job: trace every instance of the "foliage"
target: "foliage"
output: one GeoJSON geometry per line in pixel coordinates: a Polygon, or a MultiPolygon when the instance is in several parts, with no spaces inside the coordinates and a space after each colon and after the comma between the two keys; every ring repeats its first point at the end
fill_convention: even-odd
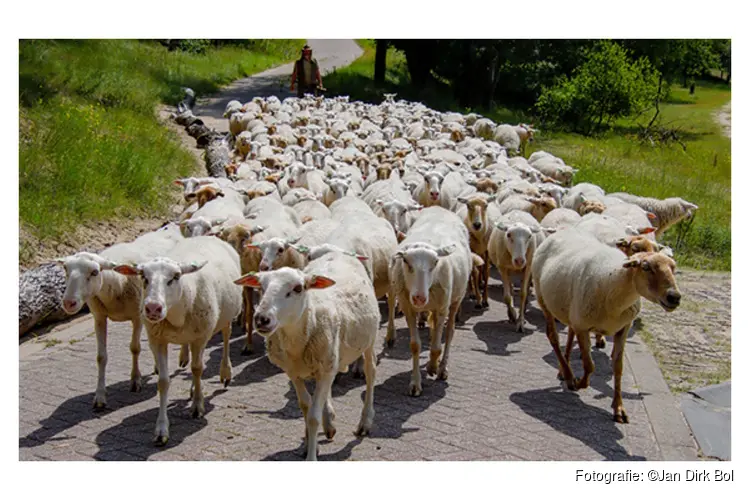
{"type": "Polygon", "coordinates": [[[190,173],[196,163],[191,154],[180,147],[177,138],[156,119],[155,107],[160,103],[174,103],[183,97],[182,87],[192,87],[199,96],[216,91],[221,85],[286,61],[305,42],[301,40],[252,41],[246,46],[223,44],[221,48],[208,47],[203,54],[180,50],[171,51],[157,41],[113,40],[22,40],[19,44],[19,212],[22,226],[40,238],[59,238],[78,223],[110,219],[114,216],[158,216],[168,209],[164,190],[173,177],[190,173]]]}
{"type": "Polygon", "coordinates": [[[600,41],[593,48],[584,50],[585,61],[573,73],[571,77],[561,76],[554,86],[544,87],[535,107],[545,121],[560,124],[570,124],[574,130],[589,133],[611,123],[615,119],[632,115],[647,108],[655,98],[657,91],[657,80],[656,75],[647,59],[641,58],[633,61],[619,44],[609,41],[600,41]]]}

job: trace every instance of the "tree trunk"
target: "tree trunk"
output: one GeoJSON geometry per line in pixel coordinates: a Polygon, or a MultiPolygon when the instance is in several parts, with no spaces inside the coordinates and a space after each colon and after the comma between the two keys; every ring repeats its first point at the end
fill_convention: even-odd
{"type": "Polygon", "coordinates": [[[381,84],[385,82],[386,64],[386,59],[388,44],[387,40],[377,39],[376,43],[375,64],[374,69],[374,81],[381,84]]]}
{"type": "Polygon", "coordinates": [[[431,40],[412,40],[405,51],[406,60],[412,84],[420,86],[426,84],[429,78],[432,62],[432,53],[431,40]]]}
{"type": "Polygon", "coordinates": [[[61,307],[61,303],[66,284],[65,270],[57,264],[47,263],[23,273],[19,281],[19,335],[22,336],[38,324],[62,320],[68,316],[61,307]]]}
{"type": "Polygon", "coordinates": [[[660,72],[657,94],[656,98],[655,103],[656,112],[649,123],[646,128],[648,131],[652,127],[660,112],[660,102],[663,80],[663,76],[660,72]]]}

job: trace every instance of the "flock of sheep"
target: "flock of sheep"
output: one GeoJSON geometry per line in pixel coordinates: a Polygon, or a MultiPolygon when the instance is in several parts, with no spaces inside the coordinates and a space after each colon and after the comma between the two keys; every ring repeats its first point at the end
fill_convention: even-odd
{"type": "Polygon", "coordinates": [[[338,372],[365,373],[366,393],[357,435],[368,434],[374,419],[375,343],[380,321],[378,299],[386,297],[389,312],[386,345],[393,346],[396,308],[403,313],[409,328],[413,364],[408,393],[418,397],[422,391],[419,327],[429,326],[431,341],[426,373],[446,380],[451,344],[462,301],[471,289],[476,309],[487,309],[490,265],[501,273],[509,320],[521,331],[531,285],[546,320],[546,333],[559,361],[560,376],[571,390],[587,387],[594,367],[590,354],[590,335],[614,336],[613,361],[615,377],[614,419],[627,423],[620,390],[625,339],[644,297],[671,312],[681,303],[671,251],[656,241],[666,228],[691,215],[698,207],[679,198],[660,200],[604,191],[591,183],[571,186],[575,170],[549,153],[537,151],[527,159],[519,154],[535,134],[532,126],[497,125],[479,115],[436,112],[419,103],[396,101],[391,93],[379,106],[350,101],[346,98],[256,98],[245,104],[232,100],[226,108],[230,131],[224,143],[234,157],[223,177],[178,179],[187,205],[179,222],[96,254],[83,252],[59,260],[68,276],[62,307],[72,315],[87,303],[96,321],[98,379],[94,406],[106,406],[105,384],[107,320],[132,322],[131,390],[140,391],[140,331],[145,324],[158,375],[159,408],[155,443],[162,445],[168,441],[168,344],[181,344],[179,366],[190,364],[193,377],[192,414],[197,417],[205,412],[201,381],[205,345],[218,330],[224,335],[220,379],[226,386],[233,376],[228,346],[232,323],[240,315],[250,351],[253,331],[263,336],[269,361],[283,369],[293,382],[306,425],[307,459],[316,460],[318,427],[331,439],[336,432],[330,389],[338,372]],[[569,358],[574,338],[580,345],[585,374],[577,380],[570,369],[569,358]],[[556,320],[570,327],[564,354],[559,347],[556,320]],[[520,303],[514,307],[512,275],[521,275],[520,303]],[[308,378],[317,381],[312,397],[303,385],[308,378]]]}

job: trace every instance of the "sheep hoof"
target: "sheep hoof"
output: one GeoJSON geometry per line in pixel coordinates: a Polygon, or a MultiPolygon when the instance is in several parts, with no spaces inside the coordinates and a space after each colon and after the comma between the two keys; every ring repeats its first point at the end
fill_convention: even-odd
{"type": "Polygon", "coordinates": [[[395,339],[392,337],[388,338],[388,336],[385,341],[385,343],[386,347],[390,348],[394,347],[395,343],[395,339]]]}
{"type": "Polygon", "coordinates": [[[605,348],[606,344],[606,342],[604,338],[602,338],[596,340],[595,347],[601,349],[605,348]]]}
{"type": "Polygon", "coordinates": [[[433,365],[433,363],[428,363],[426,367],[426,371],[428,375],[432,376],[436,375],[438,371],[438,367],[436,361],[433,365]]]}
{"type": "Polygon", "coordinates": [[[223,382],[223,384],[225,388],[228,387],[229,383],[230,383],[230,379],[225,379],[223,382]]]}
{"type": "Polygon", "coordinates": [[[411,384],[410,383],[410,388],[409,392],[410,396],[417,397],[421,395],[422,394],[422,390],[421,385],[411,384]]]}
{"type": "Polygon", "coordinates": [[[483,300],[481,305],[483,309],[487,309],[489,308],[489,304],[488,301],[484,300],[483,300]]]}
{"type": "Polygon", "coordinates": [[[360,437],[368,436],[370,433],[370,428],[364,425],[360,424],[357,428],[354,433],[355,436],[360,437]]]}
{"type": "Polygon", "coordinates": [[[475,310],[482,310],[484,309],[484,305],[482,303],[478,302],[477,302],[474,307],[475,310]]]}
{"type": "Polygon", "coordinates": [[[524,324],[522,321],[518,321],[516,328],[516,332],[521,333],[525,332],[524,331],[524,324]]]}
{"type": "Polygon", "coordinates": [[[423,321],[419,321],[418,324],[418,329],[425,329],[426,325],[427,324],[423,321]]]}
{"type": "Polygon", "coordinates": [[[204,413],[203,409],[196,405],[192,408],[191,412],[191,416],[193,419],[197,419],[202,417],[204,413]]]}
{"type": "Polygon", "coordinates": [[[331,426],[331,427],[325,430],[325,435],[328,440],[333,440],[337,430],[335,427],[331,426]]]}
{"type": "Polygon", "coordinates": [[[106,400],[96,400],[95,398],[93,405],[94,410],[102,410],[106,408],[107,404],[106,405],[106,400]]]}
{"type": "Polygon", "coordinates": [[[140,377],[139,378],[131,380],[130,392],[137,392],[135,393],[141,392],[142,388],[142,383],[140,377]]]}
{"type": "Polygon", "coordinates": [[[189,363],[189,359],[180,359],[179,362],[179,367],[181,368],[185,368],[189,363]]]}
{"type": "Polygon", "coordinates": [[[563,373],[559,372],[558,371],[557,378],[559,381],[563,381],[564,379],[563,373]]]}
{"type": "Polygon", "coordinates": [[[162,447],[166,445],[168,441],[168,436],[164,435],[158,435],[154,440],[154,445],[158,447],[162,447]]]}
{"type": "Polygon", "coordinates": [[[567,388],[572,391],[577,391],[577,380],[573,378],[574,379],[566,380],[566,382],[567,388]]]}
{"type": "Polygon", "coordinates": [[[589,387],[589,382],[588,378],[584,377],[585,378],[578,379],[576,383],[576,389],[585,389],[589,387]]]}
{"type": "Polygon", "coordinates": [[[509,323],[513,323],[513,324],[517,323],[518,318],[514,310],[509,308],[508,311],[508,313],[509,323]]]}
{"type": "Polygon", "coordinates": [[[438,371],[437,375],[437,379],[440,380],[444,381],[448,379],[448,371],[446,367],[441,367],[438,371]]]}
{"type": "Polygon", "coordinates": [[[247,344],[246,344],[241,352],[241,355],[245,356],[252,355],[253,353],[253,349],[251,345],[247,344]]]}
{"type": "Polygon", "coordinates": [[[618,412],[617,408],[614,413],[614,421],[620,423],[629,423],[629,419],[624,409],[620,408],[618,412]]]}

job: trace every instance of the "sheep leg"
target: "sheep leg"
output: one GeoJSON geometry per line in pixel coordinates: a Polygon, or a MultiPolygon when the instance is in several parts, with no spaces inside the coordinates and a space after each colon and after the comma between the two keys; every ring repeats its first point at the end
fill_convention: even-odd
{"type": "Polygon", "coordinates": [[[159,396],[159,410],[156,424],[154,444],[157,446],[164,446],[167,442],[169,438],[169,422],[167,414],[168,393],[170,382],[168,367],[168,353],[167,344],[158,344],[150,343],[151,348],[157,361],[159,376],[157,385],[159,396]]]}
{"type": "Polygon", "coordinates": [[[419,333],[417,329],[417,314],[408,303],[402,300],[403,308],[405,316],[410,333],[410,348],[412,355],[412,374],[408,393],[412,396],[419,396],[422,392],[420,367],[419,366],[419,355],[421,351],[421,343],[419,333]]]}
{"type": "Polygon", "coordinates": [[[97,355],[96,359],[97,363],[98,375],[97,386],[93,406],[96,410],[106,407],[106,392],[105,375],[107,360],[107,316],[99,316],[95,318],[95,330],[97,342],[97,355]]]}
{"type": "Polygon", "coordinates": [[[517,316],[515,311],[513,307],[511,273],[505,268],[500,268],[501,277],[503,282],[504,290],[504,294],[503,299],[507,307],[509,322],[513,323],[517,323],[517,316]]]}
{"type": "Polygon", "coordinates": [[[337,430],[334,424],[334,421],[336,416],[335,412],[333,408],[332,401],[331,389],[329,387],[329,391],[327,396],[325,405],[323,409],[323,428],[327,439],[332,440],[335,435],[337,430]]]}
{"type": "Polygon", "coordinates": [[[131,381],[130,392],[140,392],[142,388],[141,373],[139,369],[139,357],[141,350],[140,338],[141,336],[142,324],[140,318],[132,320],[132,332],[130,348],[132,358],[131,381]]]}
{"type": "Polygon", "coordinates": [[[624,423],[628,423],[629,420],[624,408],[621,393],[621,386],[623,366],[624,351],[628,333],[632,325],[632,321],[624,328],[619,331],[615,334],[614,343],[612,354],[613,369],[614,375],[614,395],[612,405],[614,415],[612,416],[616,422],[624,423]]]}
{"type": "Polygon", "coordinates": [[[253,289],[249,287],[243,287],[244,317],[244,327],[246,334],[246,344],[241,353],[243,355],[249,355],[253,353],[252,342],[252,330],[253,332],[252,322],[254,314],[253,295],[253,289]]]}
{"type": "MultiPolygon", "coordinates": [[[[442,352],[441,345],[444,326],[446,318],[446,314],[442,312],[432,311],[430,326],[430,335],[431,341],[430,358],[426,368],[427,373],[432,376],[437,374],[438,368],[438,362],[442,352]]],[[[451,321],[455,323],[455,310],[451,321]]]]}
{"type": "Polygon", "coordinates": [[[355,435],[360,436],[364,436],[369,434],[374,418],[374,387],[376,371],[376,364],[373,346],[369,346],[363,353],[364,363],[364,367],[366,382],[366,391],[364,404],[360,422],[356,428],[355,435]]]}
{"type": "Polygon", "coordinates": [[[224,387],[228,386],[232,377],[232,368],[229,353],[230,348],[229,344],[231,333],[231,322],[228,326],[222,329],[223,349],[220,370],[220,381],[224,383],[224,387]]]}
{"type": "Polygon", "coordinates": [[[575,335],[578,341],[580,351],[584,369],[584,376],[578,380],[576,385],[577,389],[583,389],[589,387],[590,383],[590,378],[595,369],[595,365],[590,353],[591,345],[591,338],[588,330],[576,330],[570,329],[575,335]]]}
{"type": "Polygon", "coordinates": [[[316,385],[314,393],[312,397],[312,404],[306,418],[307,428],[307,461],[317,461],[317,433],[323,417],[323,409],[330,393],[333,380],[335,373],[326,373],[316,380],[316,385]]]}
{"type": "Polygon", "coordinates": [[[596,341],[595,346],[600,349],[601,349],[605,348],[606,344],[605,340],[604,335],[598,334],[596,334],[596,341]]]}
{"type": "Polygon", "coordinates": [[[456,313],[459,309],[462,301],[456,301],[451,304],[448,315],[448,323],[445,332],[445,347],[438,371],[437,376],[439,380],[447,380],[448,376],[447,366],[449,358],[450,349],[455,329],[455,321],[456,313]]]}
{"type": "Polygon", "coordinates": [[[203,371],[203,354],[206,342],[202,340],[190,344],[191,358],[191,369],[193,377],[193,389],[192,393],[193,401],[191,408],[191,414],[192,418],[199,418],[203,416],[205,412],[204,403],[204,398],[201,385],[201,378],[203,371]]]}
{"type": "Polygon", "coordinates": [[[520,293],[520,297],[519,316],[516,330],[520,333],[523,332],[523,327],[525,323],[525,315],[530,282],[531,272],[530,264],[527,264],[524,270],[523,278],[520,293]]]}
{"type": "Polygon", "coordinates": [[[484,257],[485,263],[483,267],[483,287],[482,308],[489,308],[488,297],[488,287],[490,271],[490,262],[488,252],[486,252],[484,257]]]}
{"type": "Polygon", "coordinates": [[[363,359],[361,355],[355,362],[351,364],[350,369],[353,378],[358,379],[363,378],[364,372],[363,363],[363,359]]]}
{"type": "MultiPolygon", "coordinates": [[[[570,328],[568,331],[566,345],[565,354],[565,358],[568,363],[570,363],[570,358],[575,336],[572,330],[570,328]]],[[[564,380],[562,372],[558,369],[558,380],[564,380]]]]}
{"type": "Polygon", "coordinates": [[[575,391],[576,387],[574,376],[569,363],[560,350],[558,334],[556,328],[554,316],[544,307],[541,297],[539,300],[539,304],[545,317],[546,323],[546,335],[557,357],[559,366],[559,372],[561,372],[568,388],[569,389],[575,391]]]}
{"type": "Polygon", "coordinates": [[[395,318],[396,300],[396,296],[395,292],[392,288],[387,295],[387,301],[389,314],[388,321],[387,332],[385,340],[385,345],[388,347],[393,347],[395,342],[395,323],[394,325],[395,318]]]}
{"type": "Polygon", "coordinates": [[[180,368],[184,368],[188,365],[190,360],[189,353],[189,348],[188,344],[182,344],[181,347],[178,360],[179,366],[180,368]]]}
{"type": "Polygon", "coordinates": [[[311,403],[311,397],[304,383],[303,379],[299,378],[290,378],[295,389],[300,409],[302,411],[306,429],[304,439],[306,443],[307,437],[307,416],[311,403]]]}

